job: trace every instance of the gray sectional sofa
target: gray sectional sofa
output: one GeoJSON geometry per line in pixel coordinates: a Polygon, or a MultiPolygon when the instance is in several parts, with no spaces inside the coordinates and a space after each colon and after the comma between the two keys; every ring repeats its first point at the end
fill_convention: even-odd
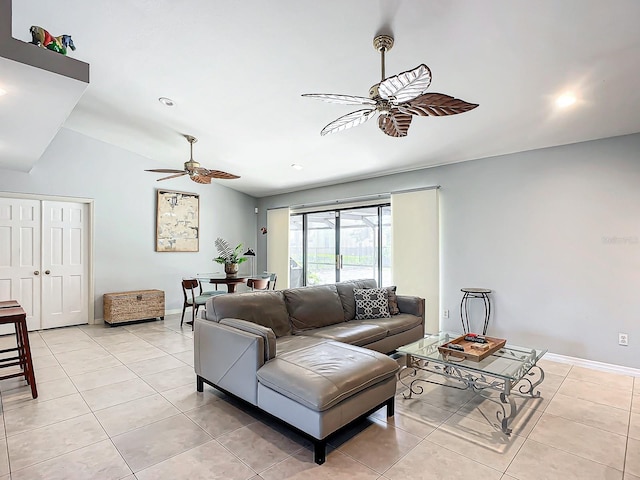
{"type": "Polygon", "coordinates": [[[398,363],[387,355],[399,347],[424,337],[424,298],[396,295],[389,290],[392,307],[396,296],[398,314],[383,318],[356,320],[356,303],[353,289],[371,289],[376,287],[375,280],[358,280],[329,285],[215,296],[207,301],[206,309],[194,325],[195,368],[198,392],[206,383],[243,400],[288,424],[312,439],[315,447],[315,462],[324,463],[327,437],[352,421],[386,405],[388,417],[393,415],[398,363]]]}

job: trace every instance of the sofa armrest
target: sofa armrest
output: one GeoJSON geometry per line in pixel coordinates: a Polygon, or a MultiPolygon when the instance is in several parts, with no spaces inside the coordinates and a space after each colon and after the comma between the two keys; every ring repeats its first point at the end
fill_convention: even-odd
{"type": "Polygon", "coordinates": [[[195,373],[210,383],[223,389],[257,406],[257,371],[265,364],[265,342],[262,336],[230,326],[211,321],[197,318],[194,323],[194,365],[195,373]]]}
{"type": "Polygon", "coordinates": [[[265,356],[264,361],[268,361],[276,356],[276,337],[272,329],[267,327],[262,326],[255,323],[240,319],[232,318],[225,318],[220,320],[220,325],[225,325],[258,335],[263,338],[264,344],[264,352],[265,356]]]}
{"type": "Polygon", "coordinates": [[[209,298],[205,304],[205,309],[201,310],[200,317],[203,319],[215,322],[219,322],[218,321],[213,313],[214,312],[213,303],[213,299],[217,296],[213,295],[209,298]]]}
{"type": "Polygon", "coordinates": [[[415,296],[401,295],[397,295],[398,307],[401,313],[406,313],[421,317],[422,317],[424,324],[425,314],[425,299],[420,297],[415,296]]]}

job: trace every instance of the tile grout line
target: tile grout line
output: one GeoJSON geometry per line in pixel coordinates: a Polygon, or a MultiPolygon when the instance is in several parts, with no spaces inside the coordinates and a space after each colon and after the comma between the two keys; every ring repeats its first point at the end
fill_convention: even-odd
{"type": "Polygon", "coordinates": [[[31,468],[37,465],[40,465],[78,451],[84,448],[86,448],[108,440],[110,441],[110,438],[105,438],[74,449],[66,452],[60,455],[55,456],[47,459],[41,460],[16,470],[10,470],[10,474],[12,474],[26,469],[31,468]]]}

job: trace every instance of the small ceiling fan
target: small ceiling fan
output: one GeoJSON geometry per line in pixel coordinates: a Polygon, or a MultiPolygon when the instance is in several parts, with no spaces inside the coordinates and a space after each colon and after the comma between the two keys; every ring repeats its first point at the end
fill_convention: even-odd
{"type": "Polygon", "coordinates": [[[167,180],[185,175],[189,175],[190,179],[197,183],[206,184],[210,184],[212,178],[221,179],[237,179],[241,177],[229,173],[217,170],[211,170],[201,167],[200,164],[193,159],[193,144],[198,141],[195,137],[188,135],[184,135],[190,146],[190,160],[184,163],[184,170],[166,169],[156,169],[144,170],[149,172],[168,173],[173,174],[159,179],[157,181],[167,180]]]}
{"type": "Polygon", "coordinates": [[[321,132],[322,136],[360,125],[379,113],[378,126],[385,134],[395,137],[403,137],[407,135],[412,119],[412,115],[423,116],[446,116],[465,112],[476,108],[478,104],[469,103],[445,94],[435,93],[425,93],[431,82],[431,71],[424,63],[413,69],[385,79],[385,53],[391,49],[394,43],[393,37],[386,35],[377,35],[373,42],[374,48],[381,53],[381,82],[372,86],[369,92],[369,98],[357,96],[334,94],[303,94],[304,97],[316,98],[327,102],[351,105],[365,105],[369,108],[358,110],[343,116],[325,126],[321,132]]]}

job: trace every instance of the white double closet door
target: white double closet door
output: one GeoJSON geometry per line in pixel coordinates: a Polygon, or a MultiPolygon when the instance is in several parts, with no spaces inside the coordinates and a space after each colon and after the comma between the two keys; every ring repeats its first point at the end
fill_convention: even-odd
{"type": "MultiPolygon", "coordinates": [[[[17,300],[26,311],[29,331],[88,323],[89,295],[89,237],[90,231],[89,204],[72,202],[0,197],[0,300],[17,300]]],[[[1,326],[0,335],[12,332],[11,326],[1,326]]]]}

